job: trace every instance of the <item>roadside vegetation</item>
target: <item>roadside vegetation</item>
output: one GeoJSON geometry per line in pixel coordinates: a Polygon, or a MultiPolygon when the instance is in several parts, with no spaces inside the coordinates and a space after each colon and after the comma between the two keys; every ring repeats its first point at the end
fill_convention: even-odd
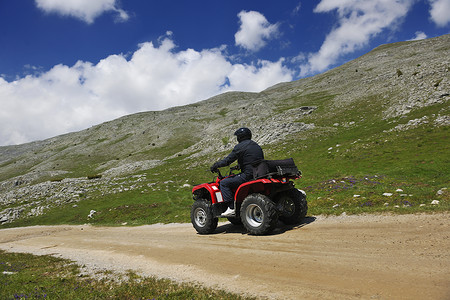
{"type": "Polygon", "coordinates": [[[177,284],[168,280],[163,280],[150,277],[142,277],[131,271],[124,274],[115,274],[106,271],[93,274],[88,274],[79,266],[68,260],[47,256],[36,256],[29,254],[9,253],[0,250],[0,299],[12,299],[168,299],[228,299],[232,300],[245,299],[252,299],[215,289],[208,289],[190,284],[177,284]]]}

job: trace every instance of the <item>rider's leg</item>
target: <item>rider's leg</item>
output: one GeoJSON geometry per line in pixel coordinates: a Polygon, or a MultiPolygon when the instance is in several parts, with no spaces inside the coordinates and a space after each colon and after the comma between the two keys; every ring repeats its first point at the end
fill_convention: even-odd
{"type": "Polygon", "coordinates": [[[220,189],[224,200],[228,205],[231,209],[234,209],[234,193],[233,191],[243,183],[246,182],[244,174],[240,174],[235,176],[226,178],[221,181],[220,182],[220,189]]]}

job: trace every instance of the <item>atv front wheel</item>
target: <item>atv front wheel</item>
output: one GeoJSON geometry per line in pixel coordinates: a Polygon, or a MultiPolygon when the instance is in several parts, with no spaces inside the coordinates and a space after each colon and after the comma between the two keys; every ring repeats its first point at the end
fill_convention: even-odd
{"type": "Polygon", "coordinates": [[[217,227],[218,223],[218,218],[214,218],[213,215],[212,207],[210,203],[204,200],[198,200],[194,202],[191,208],[191,221],[194,227],[198,233],[203,234],[209,234],[214,232],[217,227]]]}
{"type": "Polygon", "coordinates": [[[306,195],[297,189],[293,189],[283,192],[276,196],[275,200],[276,202],[277,208],[280,213],[279,219],[284,223],[289,225],[292,224],[297,224],[301,222],[306,215],[308,207],[307,206],[306,195]]]}
{"type": "Polygon", "coordinates": [[[250,234],[258,235],[262,235],[267,233],[271,231],[276,227],[278,219],[278,214],[274,202],[264,195],[260,194],[251,194],[245,198],[241,206],[240,214],[243,225],[248,230],[250,234]]]}

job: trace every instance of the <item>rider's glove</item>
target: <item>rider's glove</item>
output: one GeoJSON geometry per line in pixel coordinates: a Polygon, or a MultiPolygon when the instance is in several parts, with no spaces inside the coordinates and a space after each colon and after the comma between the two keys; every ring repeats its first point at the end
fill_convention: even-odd
{"type": "Polygon", "coordinates": [[[213,173],[217,172],[218,168],[218,167],[217,163],[215,163],[210,167],[210,171],[213,173]]]}

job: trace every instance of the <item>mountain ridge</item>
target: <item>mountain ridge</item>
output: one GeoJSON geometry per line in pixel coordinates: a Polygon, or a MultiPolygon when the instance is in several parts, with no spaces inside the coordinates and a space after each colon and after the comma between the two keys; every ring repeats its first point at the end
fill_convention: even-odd
{"type": "Polygon", "coordinates": [[[252,129],[256,141],[262,145],[269,157],[281,152],[284,156],[305,154],[304,144],[314,139],[319,145],[324,139],[332,140],[334,135],[345,140],[350,133],[361,138],[372,135],[379,137],[390,132],[406,130],[426,125],[436,129],[450,126],[450,119],[448,110],[450,61],[450,34],[431,39],[382,45],[362,56],[343,65],[318,75],[291,82],[279,83],[259,93],[229,92],[192,104],[170,108],[162,111],[140,112],[96,125],[87,129],[21,145],[0,147],[0,205],[0,217],[2,208],[18,205],[25,198],[12,196],[21,188],[31,187],[41,183],[70,181],[75,178],[119,178],[150,171],[155,168],[166,168],[175,161],[186,169],[199,167],[212,162],[220,156],[231,150],[234,144],[233,132],[237,127],[246,126],[252,129]]]}

